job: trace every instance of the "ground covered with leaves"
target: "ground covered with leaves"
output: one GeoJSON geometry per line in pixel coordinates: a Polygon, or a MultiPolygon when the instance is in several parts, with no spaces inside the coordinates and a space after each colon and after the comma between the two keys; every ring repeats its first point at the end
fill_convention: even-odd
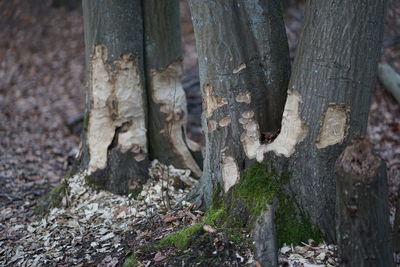
{"type": "MultiPolygon", "coordinates": [[[[178,266],[182,265],[219,266],[230,266],[255,265],[248,233],[241,232],[234,235],[218,228],[202,211],[193,210],[192,204],[181,201],[194,182],[188,171],[180,170],[154,162],[151,168],[152,178],[141,191],[124,197],[94,190],[85,185],[86,173],[80,173],[68,179],[68,171],[78,150],[81,119],[84,110],[85,84],[82,12],[79,6],[73,9],[53,7],[50,0],[38,1],[10,0],[0,2],[0,218],[0,265],[53,266],[89,265],[108,266],[178,266]],[[52,189],[52,197],[48,199],[46,207],[36,204],[52,189]],[[168,235],[178,231],[178,235],[168,235]]],[[[368,132],[377,152],[387,162],[390,190],[390,202],[393,216],[400,183],[400,104],[378,83],[371,108],[368,132]]],[[[188,97],[189,120],[188,124],[190,137],[198,142],[203,143],[200,125],[201,103],[194,38],[187,5],[182,1],[182,26],[184,49],[184,71],[183,84],[188,97]]],[[[297,246],[288,244],[279,249],[281,266],[336,266],[335,246],[310,240],[297,246]]],[[[388,63],[400,73],[400,2],[391,0],[387,14],[381,61],[388,63]]],[[[293,59],[303,17],[304,2],[287,0],[285,6],[285,19],[291,54],[293,59]]]]}

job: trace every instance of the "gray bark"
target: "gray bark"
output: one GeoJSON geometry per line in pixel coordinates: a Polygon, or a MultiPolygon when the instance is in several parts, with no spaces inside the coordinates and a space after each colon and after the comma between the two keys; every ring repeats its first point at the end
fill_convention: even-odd
{"type": "Polygon", "coordinates": [[[145,133],[146,113],[146,102],[143,55],[143,27],[142,8],[140,0],[120,0],[116,1],[100,0],[84,0],[83,5],[86,54],[86,64],[88,71],[88,90],[86,108],[85,128],[83,133],[81,163],[82,167],[91,169],[90,180],[99,187],[118,193],[126,193],[137,186],[147,178],[147,147],[145,134],[136,134],[135,131],[140,130],[145,133]],[[132,98],[143,105],[135,106],[131,103],[132,98]],[[136,141],[131,142],[129,135],[136,136],[136,141]]]}
{"type": "Polygon", "coordinates": [[[290,165],[289,169],[292,174],[290,188],[301,207],[309,214],[313,223],[317,224],[326,235],[328,240],[335,240],[334,214],[335,202],[335,179],[333,170],[335,161],[347,142],[349,138],[365,134],[367,125],[368,113],[377,71],[377,61],[379,57],[382,37],[383,19],[386,0],[378,0],[356,1],[350,0],[323,0],[319,1],[309,1],[306,8],[305,20],[295,59],[289,90],[296,91],[300,96],[301,100],[299,108],[300,117],[307,129],[306,137],[296,146],[294,154],[290,158],[290,165]]]}
{"type": "Polygon", "coordinates": [[[393,242],[394,252],[396,253],[400,253],[400,201],[398,198],[396,205],[395,219],[393,225],[393,231],[392,235],[393,237],[393,242]]]}
{"type": "Polygon", "coordinates": [[[355,142],[346,148],[339,158],[336,164],[336,175],[337,189],[336,198],[337,216],[336,220],[337,236],[340,260],[340,266],[394,266],[390,232],[388,198],[388,189],[386,173],[386,167],[383,161],[372,152],[372,146],[366,138],[355,142]]]}
{"type": "Polygon", "coordinates": [[[253,238],[256,244],[256,248],[255,255],[258,260],[262,263],[262,266],[277,267],[278,265],[278,253],[277,238],[274,219],[278,203],[278,199],[274,199],[272,204],[267,206],[266,210],[261,213],[256,222],[254,227],[253,234],[253,238]]]}
{"type": "MultiPolygon", "coordinates": [[[[149,107],[149,147],[151,157],[159,160],[164,163],[173,164],[175,167],[191,169],[195,176],[201,176],[201,171],[188,148],[188,141],[189,145],[197,145],[186,138],[187,110],[186,98],[181,84],[182,62],[182,54],[179,9],[179,0],[160,1],[156,0],[143,0],[144,18],[146,79],[148,91],[149,107]]],[[[200,147],[196,146],[197,152],[200,153],[200,147]]]]}
{"type": "MultiPolygon", "coordinates": [[[[200,205],[206,207],[210,205],[214,184],[219,183],[226,194],[232,186],[239,181],[241,175],[246,168],[255,161],[256,154],[254,148],[259,146],[261,132],[276,132],[279,128],[285,101],[290,69],[288,45],[280,9],[280,1],[256,0],[231,0],[227,1],[211,0],[189,1],[197,44],[200,77],[203,100],[203,110],[202,123],[205,137],[204,170],[200,185],[191,197],[200,205]]],[[[274,208],[262,213],[258,219],[253,232],[256,242],[257,259],[265,266],[277,266],[277,249],[274,225],[272,220],[274,208]]]]}
{"type": "Polygon", "coordinates": [[[279,127],[285,100],[290,68],[287,39],[282,18],[280,12],[280,2],[263,0],[233,0],[225,1],[209,0],[199,1],[194,0],[189,1],[193,22],[199,56],[199,67],[203,101],[203,110],[202,123],[205,136],[204,171],[201,181],[201,190],[197,192],[204,206],[209,206],[214,183],[220,183],[224,189],[236,179],[255,157],[245,150],[243,138],[246,131],[251,132],[253,139],[248,142],[258,143],[260,132],[276,131],[279,127]],[[224,178],[223,173],[228,173],[232,170],[233,176],[224,178]],[[258,129],[249,129],[258,123],[258,129]]]}

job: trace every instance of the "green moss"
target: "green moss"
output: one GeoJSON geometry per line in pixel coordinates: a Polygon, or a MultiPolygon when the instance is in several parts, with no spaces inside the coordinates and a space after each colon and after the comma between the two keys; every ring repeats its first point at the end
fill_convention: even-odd
{"type": "Polygon", "coordinates": [[[158,242],[157,247],[163,247],[173,245],[178,248],[182,249],[188,246],[188,244],[193,235],[197,233],[201,230],[205,224],[216,226],[215,221],[225,213],[225,209],[221,208],[213,207],[208,210],[205,214],[202,222],[197,223],[193,225],[188,226],[174,233],[170,234],[166,236],[158,242]]]}
{"type": "Polygon", "coordinates": [[[63,182],[53,188],[39,200],[35,207],[35,212],[40,215],[44,215],[48,213],[52,208],[59,207],[61,203],[63,197],[65,196],[68,186],[66,182],[63,182]]]}
{"type": "Polygon", "coordinates": [[[296,209],[293,199],[285,194],[282,193],[279,197],[279,206],[275,214],[275,220],[278,243],[278,246],[281,247],[285,244],[298,244],[301,242],[306,242],[309,238],[319,242],[323,240],[323,236],[320,230],[310,222],[309,216],[303,212],[296,209]]]}
{"type": "Polygon", "coordinates": [[[163,247],[173,245],[176,247],[181,249],[186,247],[192,235],[196,233],[201,230],[204,224],[204,222],[200,222],[202,223],[197,223],[193,225],[188,226],[174,233],[168,235],[161,239],[157,245],[157,247],[163,247]]]}
{"type": "Polygon", "coordinates": [[[140,186],[136,187],[136,188],[129,191],[128,194],[129,195],[130,195],[135,198],[140,194],[143,188],[143,186],[140,186]]]}
{"type": "Polygon", "coordinates": [[[255,163],[246,170],[242,175],[240,183],[234,186],[233,191],[233,196],[236,198],[240,198],[243,203],[254,218],[257,218],[266,207],[266,203],[271,204],[274,197],[278,195],[282,190],[284,184],[288,181],[288,177],[277,173],[271,164],[265,163],[255,163]]]}
{"type": "Polygon", "coordinates": [[[135,266],[139,263],[138,258],[136,254],[134,254],[130,256],[126,258],[125,258],[124,262],[122,266],[125,267],[131,267],[135,266]]]}

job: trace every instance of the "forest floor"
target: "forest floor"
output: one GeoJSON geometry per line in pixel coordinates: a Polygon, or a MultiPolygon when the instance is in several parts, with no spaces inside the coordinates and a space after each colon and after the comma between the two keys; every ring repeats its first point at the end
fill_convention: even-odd
{"type": "MultiPolygon", "coordinates": [[[[85,94],[83,27],[81,9],[52,8],[50,1],[9,0],[0,2],[0,227],[0,265],[56,265],[61,266],[80,265],[120,266],[125,261],[138,262],[145,266],[182,265],[191,261],[203,261],[203,266],[210,258],[213,265],[242,266],[252,261],[251,251],[246,243],[231,242],[221,231],[202,225],[201,236],[195,236],[196,242],[185,250],[174,248],[163,248],[157,245],[161,237],[185,225],[199,223],[203,216],[203,212],[194,210],[190,203],[182,203],[182,199],[189,188],[178,181],[188,181],[188,173],[155,163],[152,168],[154,178],[138,197],[121,197],[93,190],[83,185],[84,173],[70,179],[67,192],[79,192],[75,198],[68,194],[63,197],[59,208],[51,210],[50,214],[42,218],[35,211],[38,200],[55,186],[64,180],[78,150],[81,123],[73,121],[83,115],[85,94]],[[163,178],[165,172],[175,174],[174,186],[166,184],[170,182],[163,178]],[[183,204],[180,208],[174,207],[177,203],[183,204]]],[[[390,201],[392,216],[400,185],[400,106],[378,81],[371,107],[368,132],[377,152],[387,163],[390,192],[390,201]]],[[[183,82],[188,98],[189,121],[188,127],[191,138],[202,144],[203,140],[200,127],[201,99],[197,70],[197,59],[193,32],[187,7],[182,0],[182,27],[184,47],[184,73],[183,82]]],[[[388,62],[400,74],[400,1],[391,0],[386,19],[381,62],[388,62]]],[[[295,262],[306,263],[322,266],[335,264],[334,247],[321,243],[311,242],[300,247],[287,246],[281,249],[281,262],[295,262]]],[[[289,1],[285,9],[285,19],[291,52],[293,58],[303,18],[303,2],[289,1]]]]}

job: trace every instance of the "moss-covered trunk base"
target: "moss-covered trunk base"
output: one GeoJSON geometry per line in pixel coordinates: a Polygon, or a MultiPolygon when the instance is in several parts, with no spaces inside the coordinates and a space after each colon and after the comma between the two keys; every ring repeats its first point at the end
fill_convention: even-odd
{"type": "Polygon", "coordinates": [[[266,266],[277,265],[277,249],[285,244],[298,244],[309,239],[319,241],[323,239],[321,232],[311,224],[308,216],[298,208],[292,197],[284,189],[290,178],[289,175],[280,173],[274,168],[272,163],[256,163],[249,167],[242,176],[239,183],[233,186],[225,195],[220,186],[216,185],[212,199],[212,204],[205,214],[203,221],[185,228],[175,233],[168,235],[158,242],[158,248],[173,247],[184,250],[191,248],[200,240],[199,236],[210,234],[204,230],[204,225],[209,225],[219,233],[226,236],[231,243],[245,244],[250,248],[260,263],[266,266]],[[272,211],[267,209],[272,207],[276,208],[272,211]],[[252,245],[254,240],[256,245],[252,245]]]}

